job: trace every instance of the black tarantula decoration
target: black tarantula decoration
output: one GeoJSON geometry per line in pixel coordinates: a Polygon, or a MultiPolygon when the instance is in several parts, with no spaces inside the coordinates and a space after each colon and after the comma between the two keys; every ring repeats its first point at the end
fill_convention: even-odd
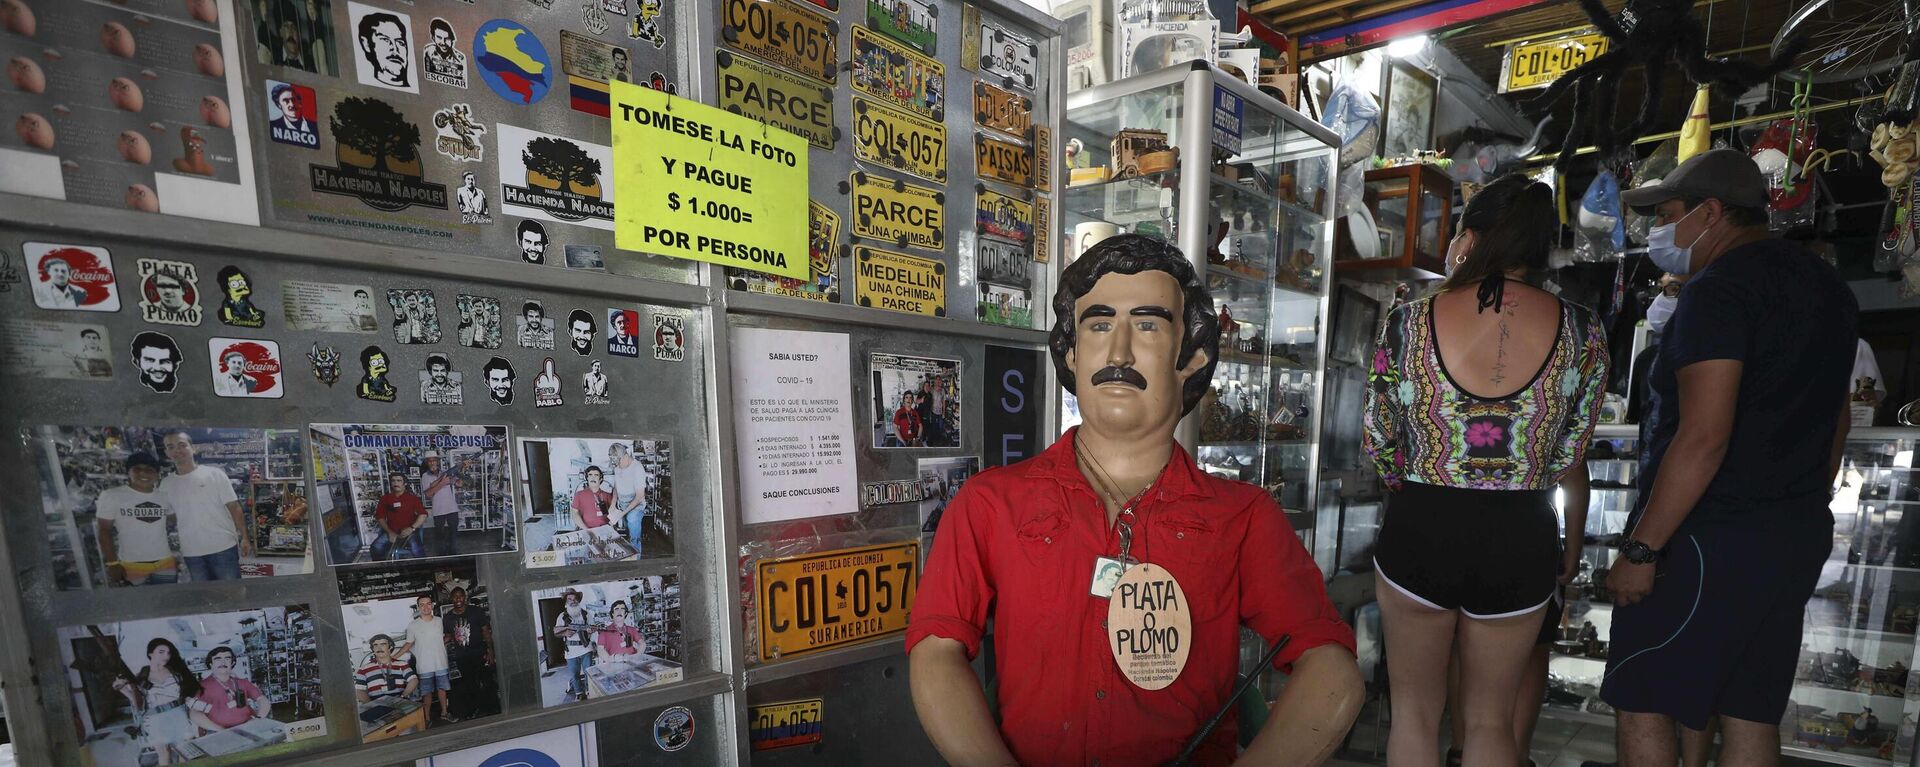
{"type": "Polygon", "coordinates": [[[1556,79],[1544,93],[1529,102],[1529,106],[1544,112],[1572,89],[1574,97],[1573,111],[1555,163],[1556,170],[1566,171],[1579,147],[1590,137],[1604,164],[1629,142],[1646,132],[1656,118],[1669,70],[1668,60],[1676,60],[1693,84],[1716,84],[1735,96],[1787,69],[1806,46],[1806,37],[1795,39],[1780,54],[1762,64],[1706,57],[1706,32],[1691,16],[1694,0],[1629,0],[1617,20],[1609,13],[1601,0],[1578,0],[1590,22],[1609,40],[1607,51],[1556,79]],[[1641,65],[1645,93],[1637,117],[1622,131],[1616,131],[1613,119],[1618,86],[1627,69],[1641,65]]]}

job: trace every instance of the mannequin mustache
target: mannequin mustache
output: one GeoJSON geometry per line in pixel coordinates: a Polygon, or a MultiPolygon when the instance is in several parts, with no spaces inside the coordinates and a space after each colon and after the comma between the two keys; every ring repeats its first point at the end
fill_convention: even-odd
{"type": "Polygon", "coordinates": [[[1148,388],[1148,383],[1144,376],[1135,370],[1129,367],[1108,366],[1095,373],[1090,380],[1091,385],[1097,386],[1110,382],[1121,382],[1139,389],[1144,390],[1148,388]]]}

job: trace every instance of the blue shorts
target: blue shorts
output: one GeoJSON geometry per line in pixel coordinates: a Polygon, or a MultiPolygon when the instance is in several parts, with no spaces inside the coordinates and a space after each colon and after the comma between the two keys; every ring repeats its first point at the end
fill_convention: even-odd
{"type": "Polygon", "coordinates": [[[437,691],[451,691],[450,684],[450,674],[447,669],[434,672],[418,674],[419,682],[418,690],[423,696],[437,691]]]}
{"type": "Polygon", "coordinates": [[[1609,660],[1601,691],[1602,700],[1622,712],[1666,714],[1692,730],[1703,730],[1713,714],[1766,724],[1779,724],[1785,712],[1799,656],[1807,602],[1817,586],[1832,547],[1833,518],[1822,508],[1786,512],[1755,512],[1750,518],[1683,529],[1674,535],[1657,565],[1654,589],[1642,602],[1614,609],[1610,634],[1609,660]]]}

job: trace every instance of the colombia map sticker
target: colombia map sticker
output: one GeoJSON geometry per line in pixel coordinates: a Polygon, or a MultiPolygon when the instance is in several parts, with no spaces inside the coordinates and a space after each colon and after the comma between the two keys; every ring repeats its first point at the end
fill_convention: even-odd
{"type": "Polygon", "coordinates": [[[752,55],[772,64],[831,84],[837,81],[839,66],[837,43],[839,24],[799,5],[791,0],[722,0],[721,40],[728,46],[752,55]]]}
{"type": "Polygon", "coordinates": [[[903,181],[857,171],[850,175],[853,203],[853,234],[857,237],[873,239],[899,246],[908,246],[937,251],[942,250],[944,242],[944,192],[937,189],[910,184],[903,181]]]}
{"type": "Polygon", "coordinates": [[[944,121],[944,64],[913,51],[893,40],[875,33],[863,26],[855,25],[852,30],[852,85],[856,91],[938,121],[944,121]]]}
{"type": "Polygon", "coordinates": [[[832,150],[839,136],[834,117],[833,89],[823,84],[724,50],[717,50],[716,57],[720,109],[799,135],[815,147],[832,150]]]}
{"type": "Polygon", "coordinates": [[[553,84],[551,58],[535,33],[519,23],[505,19],[494,19],[483,23],[473,34],[474,65],[481,78],[494,93],[511,104],[525,106],[539,102],[548,92],[553,84]]]}
{"type": "Polygon", "coordinates": [[[946,127],[942,124],[879,102],[857,96],[853,98],[854,120],[854,148],[857,159],[875,163],[939,183],[946,183],[948,175],[949,142],[946,127]]]}

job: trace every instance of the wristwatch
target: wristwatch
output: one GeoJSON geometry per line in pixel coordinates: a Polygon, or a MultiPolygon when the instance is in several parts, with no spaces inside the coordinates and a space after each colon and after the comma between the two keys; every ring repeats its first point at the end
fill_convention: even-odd
{"type": "Polygon", "coordinates": [[[1630,563],[1639,565],[1652,564],[1665,552],[1654,549],[1644,542],[1632,539],[1627,539],[1621,544],[1620,551],[1623,558],[1630,563]]]}

